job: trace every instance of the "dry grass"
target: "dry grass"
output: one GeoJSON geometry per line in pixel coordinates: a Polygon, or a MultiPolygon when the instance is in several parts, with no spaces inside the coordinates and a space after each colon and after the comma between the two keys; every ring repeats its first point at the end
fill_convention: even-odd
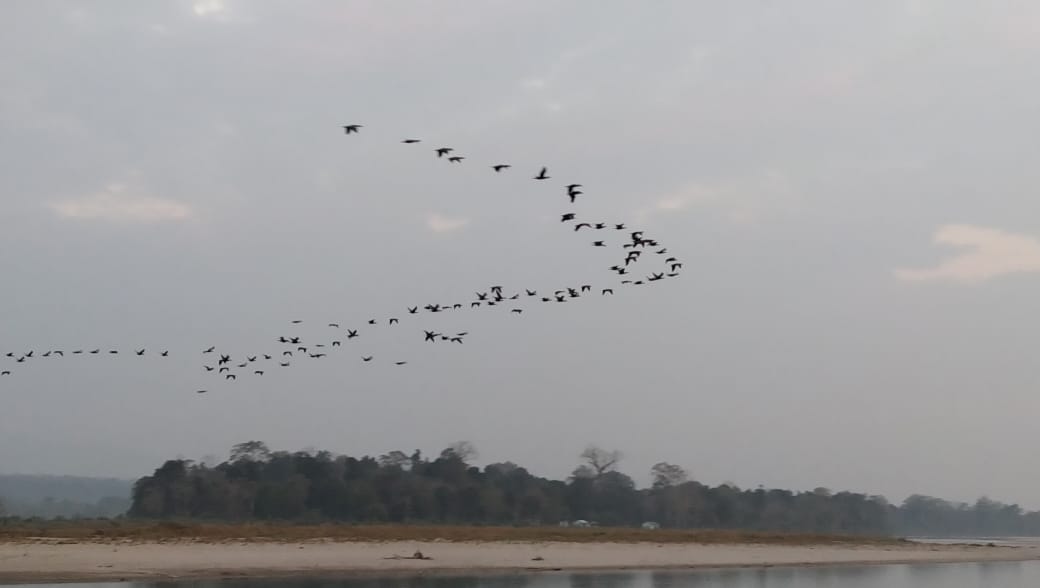
{"type": "Polygon", "coordinates": [[[419,525],[383,525],[244,523],[231,524],[165,521],[161,522],[90,520],[86,521],[45,521],[0,523],[0,542],[48,541],[79,542],[129,541],[136,542],[293,542],[317,541],[370,542],[413,541],[488,542],[570,542],[737,544],[816,545],[892,545],[906,542],[896,538],[729,530],[687,530],[669,529],[649,530],[613,527],[582,528],[419,525]]]}

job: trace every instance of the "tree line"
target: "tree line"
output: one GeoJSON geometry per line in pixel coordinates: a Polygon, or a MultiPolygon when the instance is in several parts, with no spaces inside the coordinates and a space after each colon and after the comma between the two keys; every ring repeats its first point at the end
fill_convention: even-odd
{"type": "Polygon", "coordinates": [[[535,476],[514,462],[493,463],[482,468],[470,465],[476,455],[472,444],[460,441],[431,458],[419,452],[392,451],[378,457],[335,455],[327,451],[272,451],[261,441],[235,444],[227,460],[214,466],[185,460],[170,460],[134,485],[129,516],[154,519],[172,518],[235,521],[256,519],[313,522],[515,525],[553,525],[580,520],[606,526],[636,526],[649,521],[671,528],[700,528],[881,535],[886,534],[952,536],[1007,535],[1040,535],[1040,514],[983,498],[973,505],[956,504],[925,496],[912,496],[897,507],[882,497],[850,492],[832,492],[824,488],[801,492],[776,489],[741,489],[729,483],[712,487],[690,479],[683,467],[663,462],[652,466],[652,486],[638,489],[632,478],[617,469],[622,454],[591,446],[580,454],[581,462],[566,481],[535,476]]]}

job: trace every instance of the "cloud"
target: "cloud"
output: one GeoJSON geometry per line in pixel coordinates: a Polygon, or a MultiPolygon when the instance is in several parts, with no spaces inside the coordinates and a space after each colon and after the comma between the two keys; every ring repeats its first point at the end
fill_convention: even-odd
{"type": "Polygon", "coordinates": [[[786,174],[776,170],[765,170],[756,174],[708,183],[696,181],[687,183],[678,189],[658,198],[652,205],[636,211],[635,215],[638,222],[645,222],[657,215],[680,213],[694,208],[713,210],[730,223],[740,225],[753,223],[769,213],[796,208],[798,198],[791,181],[786,174]]]}
{"type": "Polygon", "coordinates": [[[454,232],[463,228],[469,224],[470,220],[465,218],[454,218],[448,217],[435,213],[431,213],[427,218],[426,223],[429,229],[435,232],[440,233],[454,232]]]}
{"type": "Polygon", "coordinates": [[[897,269],[894,273],[898,279],[915,282],[934,281],[947,281],[967,283],[975,283],[1010,274],[1040,272],[1040,241],[1030,236],[1011,233],[997,229],[965,225],[950,224],[940,227],[932,239],[936,244],[967,248],[967,250],[930,268],[918,269],[897,269]]]}
{"type": "Polygon", "coordinates": [[[119,183],[109,184],[101,193],[81,198],[69,199],[50,203],[46,206],[61,217],[84,220],[98,220],[116,222],[139,222],[182,221],[191,218],[192,210],[188,205],[175,201],[149,196],[128,193],[126,185],[119,183]]]}
{"type": "Polygon", "coordinates": [[[227,10],[223,0],[195,0],[192,5],[192,10],[194,14],[202,18],[213,17],[219,17],[225,14],[227,10]]]}

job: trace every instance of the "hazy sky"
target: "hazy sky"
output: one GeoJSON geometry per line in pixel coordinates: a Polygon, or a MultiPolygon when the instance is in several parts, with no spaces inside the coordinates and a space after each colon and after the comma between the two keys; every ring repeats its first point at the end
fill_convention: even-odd
{"type": "Polygon", "coordinates": [[[171,457],[224,456],[231,443],[261,438],[277,449],[323,448],[355,455],[420,448],[432,453],[461,438],[477,444],[481,463],[513,459],[541,475],[566,476],[589,442],[624,451],[622,469],[643,483],[655,461],[678,462],[705,484],[858,490],[901,499],[913,491],[970,501],[982,494],[1040,508],[1040,475],[1036,469],[1040,276],[1039,166],[1040,4],[938,0],[847,2],[410,1],[288,2],[231,0],[3,2],[0,20],[0,352],[82,347],[171,349],[170,359],[125,357],[34,361],[0,380],[0,472],[139,476],[171,457]],[[616,252],[598,249],[557,222],[569,209],[562,185],[584,183],[581,216],[642,227],[687,264],[681,278],[566,305],[531,305],[521,317],[493,310],[426,317],[370,336],[335,358],[222,385],[201,373],[203,347],[265,352],[294,318],[306,320],[301,332],[330,336],[314,325],[404,314],[405,305],[468,299],[495,282],[511,290],[609,282],[616,252]],[[420,327],[470,331],[464,345],[426,345],[420,327]],[[437,145],[453,145],[467,160],[453,167],[431,154],[437,145]],[[529,180],[541,164],[550,166],[551,182],[529,180]],[[501,161],[515,168],[497,176],[486,167],[501,161]],[[346,122],[366,125],[358,135],[343,136],[346,122]],[[361,349],[386,361],[361,365],[361,349]]]}

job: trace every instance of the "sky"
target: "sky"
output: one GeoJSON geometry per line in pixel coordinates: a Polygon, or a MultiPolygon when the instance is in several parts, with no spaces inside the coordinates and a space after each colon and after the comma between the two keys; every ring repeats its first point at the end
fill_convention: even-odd
{"type": "Polygon", "coordinates": [[[567,477],[589,443],[624,452],[620,468],[644,484],[654,462],[675,462],[706,484],[859,491],[899,500],[914,492],[970,502],[981,495],[1040,509],[1040,475],[1034,466],[1040,386],[1036,302],[1040,297],[1040,211],[1036,105],[1040,103],[1040,4],[951,0],[659,2],[576,1],[300,1],[189,0],[161,2],[24,0],[0,6],[0,272],[0,353],[97,347],[123,350],[119,357],[37,358],[0,377],[0,472],[144,476],[169,458],[220,459],[234,443],[257,438],[285,450],[316,448],[359,456],[419,448],[430,455],[460,439],[475,444],[480,464],[511,460],[542,476],[567,477]],[[584,284],[609,287],[624,232],[611,232],[606,250],[558,221],[563,212],[644,230],[685,264],[680,277],[563,304],[525,303],[523,315],[488,309],[403,317],[400,325],[373,328],[331,357],[225,383],[202,371],[209,345],[237,354],[278,351],[278,335],[331,338],[326,322],[365,326],[367,318],[406,315],[407,305],[469,300],[495,283],[509,292],[584,284]],[[422,328],[468,332],[464,345],[424,344],[422,328]],[[467,159],[451,165],[432,152],[449,145],[467,159]],[[581,182],[584,194],[571,206],[563,185],[581,182]],[[358,134],[344,135],[343,124],[364,124],[358,134]],[[553,179],[531,180],[543,164],[553,179]]]}

